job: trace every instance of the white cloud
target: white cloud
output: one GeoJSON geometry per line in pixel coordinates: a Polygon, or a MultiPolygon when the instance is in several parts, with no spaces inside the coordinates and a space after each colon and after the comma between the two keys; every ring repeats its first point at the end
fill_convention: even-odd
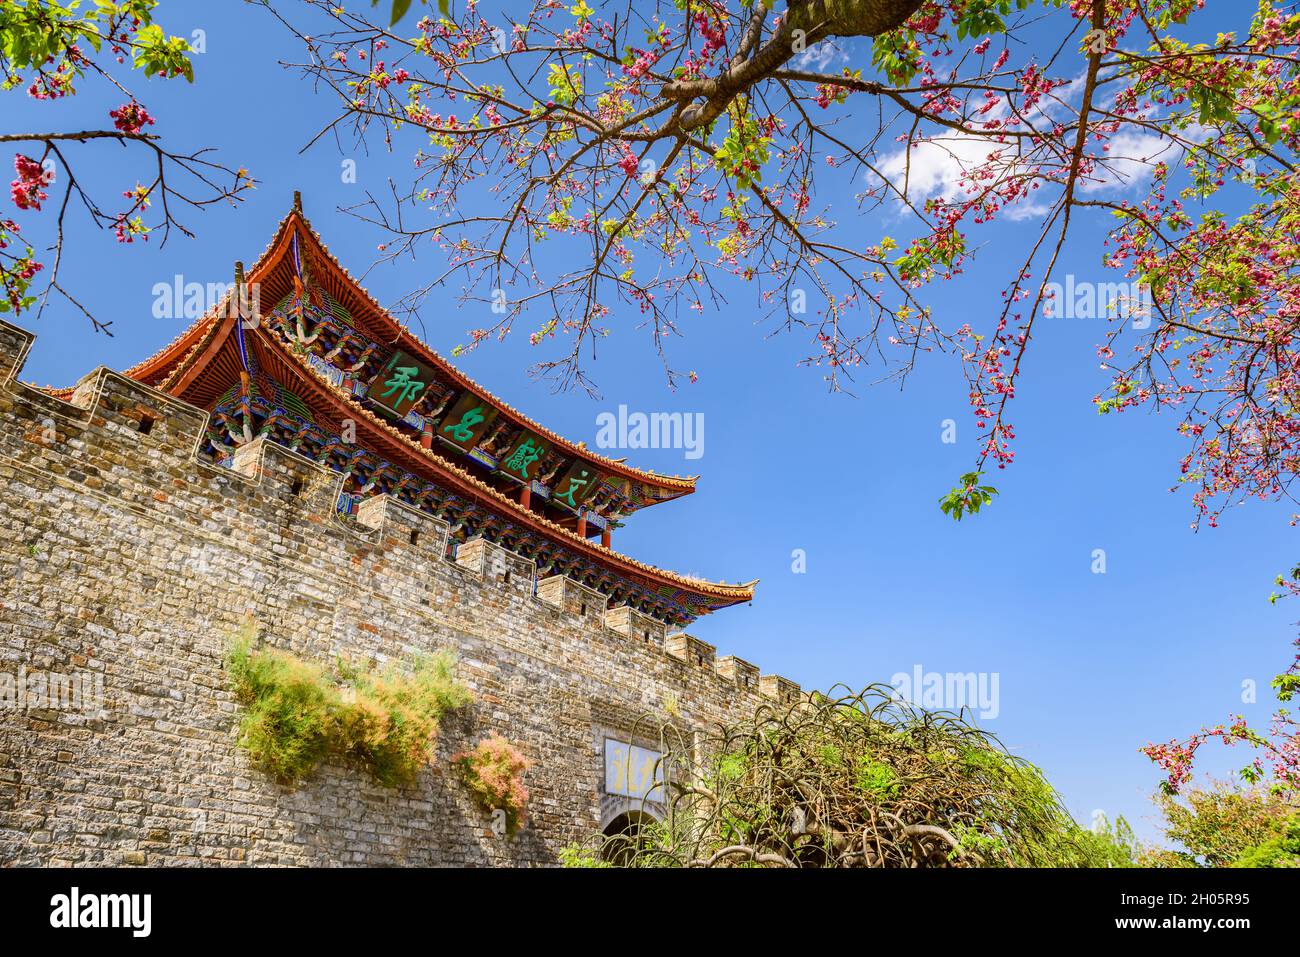
{"type": "Polygon", "coordinates": [[[1159,162],[1173,163],[1181,157],[1183,151],[1166,137],[1150,132],[1120,132],[1108,140],[1103,162],[1098,163],[1091,175],[1080,183],[1080,191],[1090,193],[1111,192],[1131,187],[1144,181],[1152,174],[1155,164],[1159,162]]]}
{"type": "Polygon", "coordinates": [[[795,69],[823,72],[840,65],[849,63],[849,56],[847,48],[843,41],[838,41],[834,38],[827,38],[808,48],[792,61],[795,69]]]}
{"type": "MultiPolygon", "coordinates": [[[[948,200],[976,191],[966,179],[973,170],[992,162],[997,176],[999,161],[1007,169],[1017,160],[1018,150],[1015,142],[999,143],[990,138],[953,131],[918,143],[909,150],[904,146],[884,157],[876,168],[901,191],[905,172],[909,176],[908,193],[913,204],[935,196],[948,200]]],[[[1087,178],[1079,182],[1079,191],[1090,194],[1118,193],[1132,189],[1149,179],[1157,162],[1176,163],[1182,158],[1182,149],[1167,137],[1140,129],[1130,129],[1110,136],[1106,142],[1107,148],[1087,178]]],[[[1010,220],[1027,219],[1043,213],[1049,206],[1024,198],[1004,208],[1003,215],[1010,220]]],[[[1192,140],[1204,138],[1208,131],[1193,129],[1182,134],[1192,140]]],[[[1089,141],[1089,152],[1096,157],[1100,143],[1094,139],[1089,141]]],[[[993,110],[985,119],[997,119],[1004,110],[993,110]]],[[[1051,119],[1044,112],[1034,118],[1051,119]]],[[[976,188],[982,188],[988,180],[982,179],[976,188]]]]}
{"type": "Polygon", "coordinates": [[[1004,153],[1009,156],[1014,146],[998,144],[982,137],[954,133],[921,142],[910,150],[902,149],[888,155],[876,166],[880,173],[901,191],[906,178],[909,198],[916,202],[932,197],[951,199],[968,191],[969,187],[962,187],[963,176],[971,170],[1004,153]]]}
{"type": "Polygon", "coordinates": [[[1021,221],[1043,217],[1052,209],[1049,203],[1027,202],[1023,200],[1012,205],[1003,211],[1003,216],[1010,221],[1021,221]]]}
{"type": "MultiPolygon", "coordinates": [[[[973,170],[1000,156],[1009,167],[1019,154],[1015,142],[997,143],[990,138],[952,131],[917,144],[910,151],[909,199],[915,204],[933,196],[950,200],[972,192],[969,185],[963,186],[963,180],[973,170]]],[[[1177,163],[1183,152],[1166,137],[1134,127],[1110,136],[1103,160],[1096,165],[1090,176],[1079,184],[1080,191],[1092,194],[1121,192],[1135,187],[1150,178],[1156,162],[1177,163]]],[[[1056,121],[1069,123],[1070,111],[1082,94],[1085,79],[1082,73],[1057,89],[1024,117],[1027,122],[1044,129],[1056,121]]],[[[909,163],[908,149],[904,146],[886,155],[876,167],[901,191],[904,173],[909,163]]],[[[1034,194],[1004,208],[1003,216],[1012,221],[1041,216],[1049,207],[1034,194]]],[[[1004,100],[979,121],[1006,119],[1010,113],[1004,100]]],[[[1210,134],[1208,130],[1193,128],[1182,134],[1189,139],[1199,140],[1210,134]]],[[[1100,143],[1090,139],[1088,150],[1095,155],[1100,143]]]]}

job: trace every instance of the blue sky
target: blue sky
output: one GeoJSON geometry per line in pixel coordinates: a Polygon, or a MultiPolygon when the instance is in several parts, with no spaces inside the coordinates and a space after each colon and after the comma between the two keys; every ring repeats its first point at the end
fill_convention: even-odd
{"type": "MultiPolygon", "coordinates": [[[[984,724],[1014,750],[1044,767],[1078,817],[1122,814],[1151,837],[1149,799],[1160,775],[1136,749],[1240,712],[1262,725],[1272,708],[1266,682],[1288,661],[1294,609],[1267,601],[1274,575],[1292,565],[1285,506],[1253,504],[1227,514],[1221,528],[1192,532],[1190,496],[1170,493],[1182,448],[1172,415],[1097,416],[1091,398],[1104,384],[1093,347],[1106,335],[1104,320],[1062,319],[1040,323],[1014,406],[1018,462],[992,478],[1002,494],[986,513],[957,525],[940,513],[936,501],[974,461],[976,435],[959,369],[941,356],[925,361],[904,390],[859,384],[856,397],[828,394],[819,371],[794,365],[809,349],[802,339],[767,336],[750,290],[732,287],[728,307],[692,316],[671,348],[675,367],[696,370],[700,381],[670,392],[637,314],[616,310],[591,372],[604,395],[556,394],[526,373],[539,356],[522,333],[467,356],[459,365],[505,399],[572,439],[595,443],[598,415],[623,403],[633,410],[700,412],[705,422],[704,457],[691,462],[680,450],[628,451],[632,463],[666,472],[702,474],[696,495],[637,514],[615,538],[618,550],[674,570],[728,580],[761,579],[756,602],[700,620],[691,633],[810,688],[888,680],[898,671],[995,672],[1000,676],[1000,714],[984,724]],[[1240,688],[1247,678],[1259,682],[1259,703],[1242,704],[1240,688]],[[942,421],[957,421],[958,442],[941,442],[942,421]],[[1106,574],[1090,570],[1098,547],[1106,552],[1106,574]],[[806,553],[806,573],[791,571],[796,548],[806,553]]],[[[229,0],[210,4],[163,2],[163,23],[173,33],[207,32],[194,84],[152,82],[136,88],[174,147],[218,146],[222,160],[249,168],[260,184],[244,205],[186,217],[198,237],[124,247],[77,224],[63,278],[98,316],[113,319],[114,338],[93,335],[86,320],[64,305],[19,321],[40,333],[23,377],[66,386],[98,364],[124,369],[174,337],[185,323],[152,318],[153,285],[179,275],[202,282],[229,280],[235,259],[255,260],[299,188],[307,214],[335,254],[357,274],[372,262],[383,236],[336,211],[409,171],[414,139],[390,156],[321,144],[301,156],[298,151],[332,115],[334,104],[276,61],[299,58],[290,38],[265,12],[229,0]],[[341,159],[356,158],[358,184],[341,182],[341,159]]],[[[1007,223],[984,233],[977,265],[958,281],[925,292],[941,321],[988,321],[1025,226],[1007,223]]],[[[65,103],[32,104],[12,92],[1,99],[0,131],[100,126],[121,97],[104,98],[89,92],[65,103]]],[[[424,311],[429,343],[444,353],[492,317],[458,306],[453,288],[424,311]]],[[[105,143],[76,150],[83,177],[106,190],[127,189],[140,174],[140,159],[105,143]]],[[[375,270],[365,283],[380,302],[391,302],[441,269],[442,260],[428,252],[415,262],[375,270]]],[[[1085,223],[1068,248],[1062,271],[1105,282],[1096,225],[1085,223]]],[[[845,215],[848,239],[867,243],[890,225],[845,215]]],[[[1207,768],[1226,771],[1246,758],[1217,747],[1207,768]]]]}

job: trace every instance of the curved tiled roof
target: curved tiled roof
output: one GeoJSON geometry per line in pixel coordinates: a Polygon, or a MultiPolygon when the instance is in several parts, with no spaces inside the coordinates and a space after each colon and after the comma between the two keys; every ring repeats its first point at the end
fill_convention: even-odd
{"type": "Polygon", "coordinates": [[[614,473],[686,493],[694,490],[698,476],[671,476],[629,466],[623,460],[606,457],[555,433],[518,410],[461,372],[431,347],[415,336],[408,327],[385,310],[333,254],[296,206],[282,223],[280,228],[296,218],[324,257],[340,274],[350,288],[376,316],[390,323],[392,327],[413,349],[461,388],[469,390],[487,400],[514,422],[547,439],[571,455],[588,460],[614,473]]]}
{"type": "MultiPolygon", "coordinates": [[[[417,441],[364,406],[357,398],[334,384],[261,325],[254,337],[291,364],[304,382],[315,386],[336,409],[365,423],[375,433],[388,436],[414,462],[424,462],[491,506],[582,555],[642,580],[651,587],[682,589],[719,602],[716,607],[752,600],[757,581],[735,584],[716,582],[672,572],[627,556],[589,539],[526,507],[465,469],[417,441]]],[[[273,237],[246,275],[248,282],[258,282],[276,270],[290,251],[294,234],[309,237],[312,244],[369,319],[391,328],[390,345],[403,340],[458,388],[467,389],[496,406],[505,417],[547,439],[569,455],[592,462],[603,471],[662,489],[668,498],[693,492],[697,477],[668,476],[632,467],[577,445],[535,422],[462,374],[378,305],[324,245],[296,205],[280,222],[273,237]]],[[[229,294],[185,331],[153,355],[129,368],[125,374],[162,390],[180,394],[212,359],[230,348],[229,294]]]]}
{"type": "MultiPolygon", "coordinates": [[[[140,380],[165,369],[170,370],[162,382],[167,382],[175,378],[178,368],[183,367],[194,357],[199,342],[210,337],[229,307],[230,294],[227,294],[188,328],[169,343],[157,350],[154,354],[123,371],[123,375],[140,380]]],[[[279,246],[287,243],[286,228],[296,213],[292,211],[281,219],[272,238],[267,244],[249,272],[250,275],[265,268],[272,253],[279,246]]],[[[166,389],[162,384],[157,387],[166,389]]]]}

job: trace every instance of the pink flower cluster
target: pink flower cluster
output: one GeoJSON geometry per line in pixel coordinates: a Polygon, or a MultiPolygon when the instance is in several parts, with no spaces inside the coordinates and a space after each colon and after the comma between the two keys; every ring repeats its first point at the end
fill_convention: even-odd
{"type": "Polygon", "coordinates": [[[48,66],[55,61],[53,56],[48,57],[28,87],[27,92],[30,97],[39,100],[59,99],[74,93],[73,82],[77,74],[78,67],[84,66],[89,62],[77,45],[73,44],[67,50],[64,59],[52,71],[48,66]]]}
{"type": "Polygon", "coordinates": [[[381,60],[376,62],[370,76],[373,82],[381,89],[386,89],[393,82],[400,84],[404,83],[409,79],[410,73],[403,68],[399,68],[390,75],[385,71],[385,62],[381,60]]]}
{"type": "Polygon", "coordinates": [[[52,174],[43,168],[39,161],[17,153],[13,164],[18,177],[11,182],[11,196],[17,208],[25,210],[40,210],[42,201],[47,199],[47,193],[42,189],[52,181],[52,174]]]}
{"type": "MultiPolygon", "coordinates": [[[[1182,741],[1177,740],[1162,744],[1151,743],[1139,750],[1167,773],[1161,787],[1166,793],[1177,794],[1191,779],[1198,750],[1212,739],[1217,739],[1226,746],[1245,745],[1255,750],[1256,755],[1240,772],[1243,779],[1253,782],[1264,780],[1267,761],[1275,785],[1290,788],[1300,788],[1300,724],[1286,708],[1280,708],[1274,715],[1269,731],[1265,733],[1251,728],[1243,716],[1238,715],[1228,724],[1206,728],[1182,741]]],[[[1287,671],[1273,681],[1279,702],[1289,702],[1300,671],[1300,654],[1297,654],[1287,671]]],[[[1300,650],[1300,639],[1294,645],[1300,650]]]]}
{"type": "MultiPolygon", "coordinates": [[[[13,312],[18,313],[23,307],[24,295],[28,284],[44,266],[32,258],[29,248],[26,255],[19,257],[6,254],[10,261],[8,265],[0,263],[0,281],[3,285],[4,294],[13,312]]],[[[0,250],[7,249],[14,240],[19,238],[19,225],[11,220],[0,220],[0,250]]]]}
{"type": "Polygon", "coordinates": [[[645,76],[658,60],[661,55],[661,51],[651,50],[647,51],[639,49],[633,49],[634,61],[623,69],[624,74],[633,80],[638,80],[645,76]]]}
{"type": "Polygon", "coordinates": [[[717,52],[726,46],[726,29],[720,15],[712,19],[706,12],[695,12],[692,22],[694,28],[704,39],[704,45],[700,50],[689,55],[682,63],[683,77],[697,77],[704,67],[710,63],[717,52]]]}
{"type": "Polygon", "coordinates": [[[137,134],[147,125],[153,125],[155,121],[142,104],[133,101],[109,112],[110,117],[113,118],[115,127],[120,131],[127,134],[137,134]]]}
{"type": "Polygon", "coordinates": [[[627,177],[633,177],[637,174],[639,167],[638,160],[626,143],[620,144],[623,154],[618,164],[627,177]]]}

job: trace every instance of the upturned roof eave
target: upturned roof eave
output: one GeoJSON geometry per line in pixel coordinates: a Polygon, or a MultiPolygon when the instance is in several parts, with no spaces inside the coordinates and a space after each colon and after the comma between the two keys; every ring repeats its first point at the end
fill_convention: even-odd
{"type": "Polygon", "coordinates": [[[377,436],[391,449],[399,449],[408,461],[418,462],[430,473],[426,475],[432,481],[455,485],[453,491],[468,495],[490,508],[499,511],[593,560],[608,564],[611,570],[640,582],[653,590],[663,587],[684,589],[705,598],[722,600],[714,609],[753,600],[757,580],[741,584],[713,582],[673,572],[637,560],[591,540],[530,510],[465,470],[448,461],[382,419],[351,396],[346,394],[271,334],[259,328],[256,334],[263,347],[273,349],[294,368],[301,382],[332,407],[332,412],[342,418],[352,417],[371,434],[377,436]]]}
{"type": "Polygon", "coordinates": [[[471,391],[490,403],[515,424],[546,438],[570,455],[585,460],[600,469],[671,492],[677,497],[694,492],[699,476],[670,476],[628,465],[599,454],[551,430],[512,406],[448,362],[442,355],[419,339],[404,325],[378,304],[332,253],[302,213],[295,208],[286,219],[285,224],[300,223],[304,232],[342,283],[364,306],[369,316],[387,326],[394,344],[400,341],[450,379],[457,387],[471,391]]]}

